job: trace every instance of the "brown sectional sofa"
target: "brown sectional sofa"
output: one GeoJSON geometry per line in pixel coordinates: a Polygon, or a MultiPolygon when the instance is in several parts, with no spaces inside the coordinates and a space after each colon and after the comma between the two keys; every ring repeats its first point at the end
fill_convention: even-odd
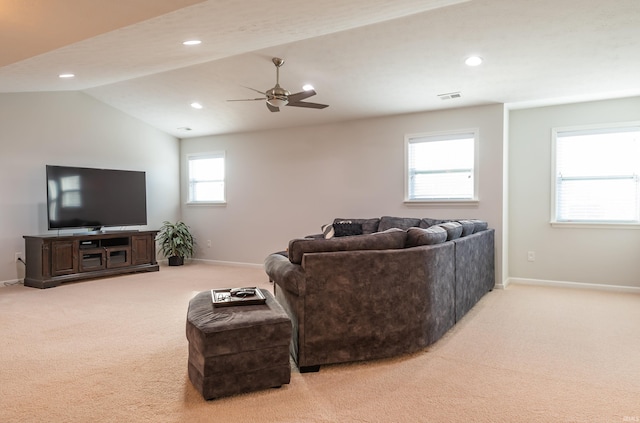
{"type": "Polygon", "coordinates": [[[452,222],[441,220],[382,216],[374,219],[336,219],[332,225],[338,233],[340,222],[348,222],[348,233],[355,228],[363,234],[326,239],[320,235],[290,240],[288,253],[274,253],[265,259],[265,269],[274,286],[275,296],[291,318],[293,325],[291,353],[301,371],[315,371],[321,365],[389,357],[419,350],[438,340],[477,303],[480,298],[493,288],[495,282],[494,259],[494,230],[487,227],[486,222],[469,220],[452,222]]]}

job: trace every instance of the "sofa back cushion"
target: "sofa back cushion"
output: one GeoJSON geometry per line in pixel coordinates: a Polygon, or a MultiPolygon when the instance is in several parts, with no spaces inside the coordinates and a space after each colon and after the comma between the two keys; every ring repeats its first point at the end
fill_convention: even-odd
{"type": "Polygon", "coordinates": [[[407,231],[407,235],[406,248],[414,247],[424,245],[430,245],[442,243],[447,240],[447,231],[443,228],[437,225],[426,229],[415,227],[409,228],[407,231]]]}
{"type": "Polygon", "coordinates": [[[426,218],[422,218],[418,226],[421,228],[426,229],[438,224],[443,223],[450,221],[451,220],[440,219],[426,218]]]}
{"type": "Polygon", "coordinates": [[[447,235],[447,241],[459,238],[461,237],[463,230],[463,225],[458,222],[450,221],[452,222],[447,222],[436,225],[446,230],[447,235]]]}
{"type": "Polygon", "coordinates": [[[475,233],[489,229],[488,228],[488,222],[481,220],[475,219],[471,219],[471,220],[474,224],[474,233],[475,233]]]}
{"type": "Polygon", "coordinates": [[[390,217],[392,216],[381,216],[380,223],[378,229],[381,232],[385,231],[391,228],[397,228],[401,229],[406,230],[410,228],[419,226],[421,218],[390,217]]]}
{"type": "Polygon", "coordinates": [[[387,231],[371,234],[354,236],[336,237],[329,239],[318,239],[306,238],[294,239],[289,242],[289,246],[288,253],[290,261],[295,264],[301,264],[304,253],[308,253],[365,250],[374,250],[401,249],[405,246],[407,234],[405,231],[398,229],[392,229],[387,231]]]}
{"type": "Polygon", "coordinates": [[[443,223],[454,222],[458,222],[463,226],[463,230],[460,236],[463,237],[481,231],[486,230],[488,226],[487,222],[482,220],[474,219],[448,220],[442,219],[422,218],[419,225],[420,228],[429,228],[434,225],[439,225],[443,223]]]}
{"type": "Polygon", "coordinates": [[[473,234],[475,231],[475,225],[473,221],[471,220],[459,220],[458,223],[459,223],[463,226],[461,237],[464,237],[473,234]]]}

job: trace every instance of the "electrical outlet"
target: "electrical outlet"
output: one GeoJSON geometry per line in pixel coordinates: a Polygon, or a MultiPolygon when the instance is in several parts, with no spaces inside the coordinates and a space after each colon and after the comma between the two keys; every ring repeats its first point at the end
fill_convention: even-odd
{"type": "Polygon", "coordinates": [[[212,240],[207,240],[207,247],[210,248],[211,248],[211,244],[212,246],[211,241],[212,240]]]}
{"type": "Polygon", "coordinates": [[[15,252],[15,257],[14,261],[17,262],[20,260],[23,260],[23,253],[21,252],[15,252]]]}
{"type": "Polygon", "coordinates": [[[527,257],[529,262],[534,262],[536,258],[535,256],[535,252],[533,251],[529,251],[527,257]]]}

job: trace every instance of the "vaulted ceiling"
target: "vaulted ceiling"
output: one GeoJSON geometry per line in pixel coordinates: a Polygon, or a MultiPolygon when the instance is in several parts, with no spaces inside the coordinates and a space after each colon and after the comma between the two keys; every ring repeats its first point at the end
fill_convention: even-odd
{"type": "Polygon", "coordinates": [[[47,0],[0,0],[0,93],[79,90],[178,138],[314,124],[394,114],[497,103],[518,107],[640,95],[640,1],[636,0],[412,0],[321,0],[304,2],[293,0],[47,0]],[[292,92],[302,91],[302,85],[310,82],[318,93],[307,100],[331,105],[323,110],[283,106],[278,114],[270,112],[262,101],[230,102],[226,100],[262,97],[250,88],[263,92],[275,86],[276,75],[272,57],[286,59],[280,70],[280,85],[292,92]],[[468,68],[463,61],[472,54],[484,58],[482,65],[468,68]],[[184,46],[182,41],[200,39],[200,45],[184,46]],[[460,97],[443,100],[441,94],[460,93],[460,97]],[[61,73],[74,73],[74,78],[60,79],[61,73]],[[191,108],[193,101],[202,104],[202,109],[191,108]]]}

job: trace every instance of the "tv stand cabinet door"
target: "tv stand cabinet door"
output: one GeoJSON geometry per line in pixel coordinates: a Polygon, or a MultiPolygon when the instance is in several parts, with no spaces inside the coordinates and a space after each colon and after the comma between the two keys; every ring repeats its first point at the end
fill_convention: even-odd
{"type": "Polygon", "coordinates": [[[78,272],[78,254],[79,248],[78,241],[51,241],[51,275],[54,276],[73,274],[78,272]]]}
{"type": "Polygon", "coordinates": [[[129,246],[124,247],[112,247],[106,248],[107,268],[127,267],[131,265],[131,262],[130,258],[131,254],[131,250],[129,246]]]}
{"type": "Polygon", "coordinates": [[[131,237],[132,247],[132,265],[147,264],[156,264],[155,255],[155,237],[153,233],[148,234],[134,235],[131,237]]]}

